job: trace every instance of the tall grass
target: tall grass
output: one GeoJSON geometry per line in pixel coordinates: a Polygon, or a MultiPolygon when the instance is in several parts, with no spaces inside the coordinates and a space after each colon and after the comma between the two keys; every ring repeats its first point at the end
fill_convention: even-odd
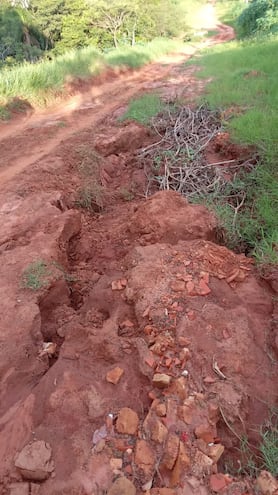
{"type": "MultiPolygon", "coordinates": [[[[278,51],[278,35],[270,37],[254,39],[244,42],[234,41],[224,45],[219,45],[203,54],[196,62],[202,66],[202,70],[197,74],[201,77],[213,77],[212,82],[208,85],[206,99],[213,108],[238,107],[236,115],[226,124],[235,142],[254,145],[259,149],[261,158],[260,164],[252,174],[248,174],[243,179],[242,186],[247,194],[244,208],[238,214],[238,234],[239,240],[247,243],[259,261],[278,262],[278,173],[277,169],[278,153],[278,65],[273,62],[278,51]]],[[[234,213],[228,206],[225,210],[229,217],[234,213]]],[[[224,224],[229,224],[230,218],[224,218],[224,224]]],[[[223,207],[220,200],[217,206],[223,207]]]]}
{"type": "Polygon", "coordinates": [[[9,69],[2,69],[0,73],[0,105],[5,105],[11,100],[16,97],[28,100],[31,105],[38,106],[44,106],[54,99],[63,92],[63,88],[67,80],[74,77],[85,78],[97,74],[107,66],[125,66],[134,68],[139,67],[157,58],[163,54],[176,51],[182,48],[182,43],[177,41],[165,39],[156,39],[142,46],[129,47],[112,50],[106,54],[101,53],[92,47],[88,47],[81,49],[72,50],[61,56],[59,56],[52,60],[44,60],[33,65],[28,63],[9,69]]]}

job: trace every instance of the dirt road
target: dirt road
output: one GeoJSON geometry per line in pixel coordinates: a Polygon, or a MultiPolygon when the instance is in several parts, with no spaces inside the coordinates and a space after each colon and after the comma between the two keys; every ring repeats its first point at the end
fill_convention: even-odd
{"type": "MultiPolygon", "coordinates": [[[[151,130],[133,122],[119,124],[117,117],[123,113],[130,98],[143,92],[155,91],[168,101],[190,102],[203,91],[205,82],[195,78],[195,67],[183,65],[190,55],[182,52],[133,72],[106,75],[100,84],[93,83],[59,107],[31,115],[4,128],[1,142],[0,237],[0,494],[8,495],[207,495],[221,491],[222,495],[254,494],[255,481],[247,476],[237,476],[239,463],[239,439],[248,437],[252,446],[257,444],[260,426],[267,420],[269,407],[274,404],[276,391],[275,375],[278,338],[273,325],[275,280],[260,280],[251,260],[215,243],[216,220],[205,207],[190,204],[176,192],[162,191],[145,200],[146,178],[137,150],[155,141],[151,130]]],[[[219,35],[206,43],[216,43],[232,38],[231,28],[219,26],[219,35]]]]}
{"type": "MultiPolygon", "coordinates": [[[[192,68],[185,71],[180,70],[184,64],[199,48],[232,39],[234,35],[232,28],[228,26],[218,25],[219,34],[195,47],[185,47],[184,52],[165,56],[156,63],[150,64],[136,71],[126,70],[121,72],[111,70],[88,83],[81,83],[80,91],[75,87],[76,94],[54,107],[28,115],[19,121],[3,124],[0,128],[1,161],[0,170],[0,183],[5,182],[21,171],[41,158],[48,155],[64,141],[83,129],[93,126],[97,128],[104,119],[121,113],[131,99],[142,92],[155,91],[172,97],[185,95],[189,98],[196,96],[202,88],[202,83],[192,78],[192,68]]],[[[215,20],[211,19],[210,25],[214,25],[215,20]]]]}

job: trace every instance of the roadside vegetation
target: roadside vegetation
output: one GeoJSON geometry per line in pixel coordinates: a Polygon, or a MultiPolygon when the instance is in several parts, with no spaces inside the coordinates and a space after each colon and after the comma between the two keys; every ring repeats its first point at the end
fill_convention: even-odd
{"type": "Polygon", "coordinates": [[[165,53],[168,53],[182,48],[183,42],[160,38],[145,44],[133,47],[125,47],[112,50],[107,53],[102,53],[93,47],[88,47],[77,50],[72,50],[67,52],[63,55],[56,57],[52,60],[44,60],[35,64],[26,63],[9,69],[3,69],[0,73],[0,114],[7,118],[10,116],[5,105],[15,98],[26,100],[32,105],[37,106],[45,106],[63,94],[65,84],[77,78],[87,78],[97,74],[109,67],[120,66],[132,67],[133,68],[139,67],[155,59],[165,53]]]}
{"type": "Polygon", "coordinates": [[[103,0],[31,0],[27,2],[23,0],[2,0],[0,4],[0,119],[9,119],[11,112],[11,106],[15,98],[24,100],[34,106],[44,106],[61,96],[67,83],[76,78],[87,78],[98,74],[108,67],[121,66],[137,68],[156,59],[164,54],[180,50],[186,42],[195,37],[195,31],[199,28],[198,14],[206,0],[152,0],[147,3],[142,0],[114,0],[110,3],[103,0]]]}
{"type": "Polygon", "coordinates": [[[229,113],[229,118],[223,122],[225,129],[229,131],[232,140],[237,143],[256,147],[259,154],[259,161],[257,166],[236,178],[228,187],[245,198],[237,213],[236,225],[234,221],[234,209],[219,195],[205,197],[205,202],[216,211],[226,232],[227,242],[230,247],[247,246],[247,252],[251,252],[260,263],[278,263],[278,177],[277,173],[278,145],[277,133],[278,123],[278,66],[273,63],[278,49],[278,25],[277,21],[278,3],[259,0],[251,2],[244,10],[242,1],[220,2],[218,9],[222,12],[222,20],[235,26],[237,32],[241,39],[217,46],[205,52],[194,62],[202,67],[197,76],[212,79],[207,88],[206,100],[212,109],[219,109],[224,115],[229,113]],[[234,16],[241,11],[239,17],[234,16]]]}

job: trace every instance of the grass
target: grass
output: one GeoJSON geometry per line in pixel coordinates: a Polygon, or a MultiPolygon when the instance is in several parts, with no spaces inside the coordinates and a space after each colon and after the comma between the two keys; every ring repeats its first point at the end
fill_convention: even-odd
{"type": "Polygon", "coordinates": [[[24,271],[22,275],[21,284],[22,288],[25,288],[33,290],[38,290],[43,287],[48,285],[47,277],[49,274],[47,270],[47,263],[42,260],[37,260],[29,265],[24,271]]]}
{"type": "Polygon", "coordinates": [[[130,120],[134,120],[139,122],[143,124],[148,124],[153,116],[157,115],[163,108],[163,103],[157,94],[146,94],[130,102],[127,110],[123,116],[119,118],[119,121],[130,120]]]}
{"type": "Polygon", "coordinates": [[[48,263],[45,261],[39,259],[29,264],[23,272],[21,279],[21,287],[27,289],[35,291],[48,286],[50,282],[50,278],[54,278],[57,280],[63,277],[67,283],[71,283],[76,281],[75,277],[66,272],[62,265],[55,261],[48,263]]]}
{"type": "Polygon", "coordinates": [[[230,430],[237,438],[239,442],[239,445],[236,449],[238,453],[238,459],[227,459],[225,463],[225,469],[228,474],[236,476],[246,476],[256,478],[262,470],[266,470],[271,473],[276,478],[278,474],[278,465],[277,461],[278,457],[278,409],[274,406],[270,411],[269,419],[262,425],[260,429],[255,431],[260,435],[260,440],[258,445],[254,445],[250,443],[248,436],[244,435],[240,436],[230,425],[226,423],[230,430]]]}
{"type": "Polygon", "coordinates": [[[112,50],[105,54],[101,53],[92,47],[88,47],[69,51],[62,56],[58,56],[52,60],[43,60],[36,64],[25,63],[21,65],[8,69],[2,69],[0,75],[0,118],[7,118],[7,114],[5,106],[15,98],[26,100],[33,106],[45,106],[63,95],[64,87],[67,82],[75,78],[87,78],[91,76],[96,75],[107,67],[112,66],[125,66],[133,68],[139,67],[157,58],[166,53],[177,51],[184,46],[182,42],[165,39],[156,39],[142,46],[129,47],[112,50]]]}
{"type": "Polygon", "coordinates": [[[213,78],[212,82],[208,84],[206,99],[211,107],[223,110],[234,106],[243,110],[225,123],[233,141],[254,146],[259,150],[260,157],[260,165],[251,173],[241,177],[241,189],[246,192],[246,198],[244,206],[239,212],[237,222],[237,231],[231,231],[234,212],[218,198],[214,198],[214,204],[223,224],[233,237],[232,243],[242,242],[247,244],[259,262],[278,263],[278,178],[277,174],[278,144],[277,134],[278,124],[278,65],[273,63],[278,47],[278,36],[244,42],[234,41],[224,45],[220,45],[203,53],[195,62],[203,67],[198,73],[198,77],[213,78]]]}

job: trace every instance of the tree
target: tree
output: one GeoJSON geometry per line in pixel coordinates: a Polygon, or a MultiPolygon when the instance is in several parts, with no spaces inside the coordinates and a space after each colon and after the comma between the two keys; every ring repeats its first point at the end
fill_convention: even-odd
{"type": "Polygon", "coordinates": [[[61,39],[61,34],[63,19],[67,12],[65,5],[65,0],[31,0],[30,6],[30,10],[38,26],[42,30],[48,41],[47,45],[45,49],[53,48],[57,42],[61,39]]]}

